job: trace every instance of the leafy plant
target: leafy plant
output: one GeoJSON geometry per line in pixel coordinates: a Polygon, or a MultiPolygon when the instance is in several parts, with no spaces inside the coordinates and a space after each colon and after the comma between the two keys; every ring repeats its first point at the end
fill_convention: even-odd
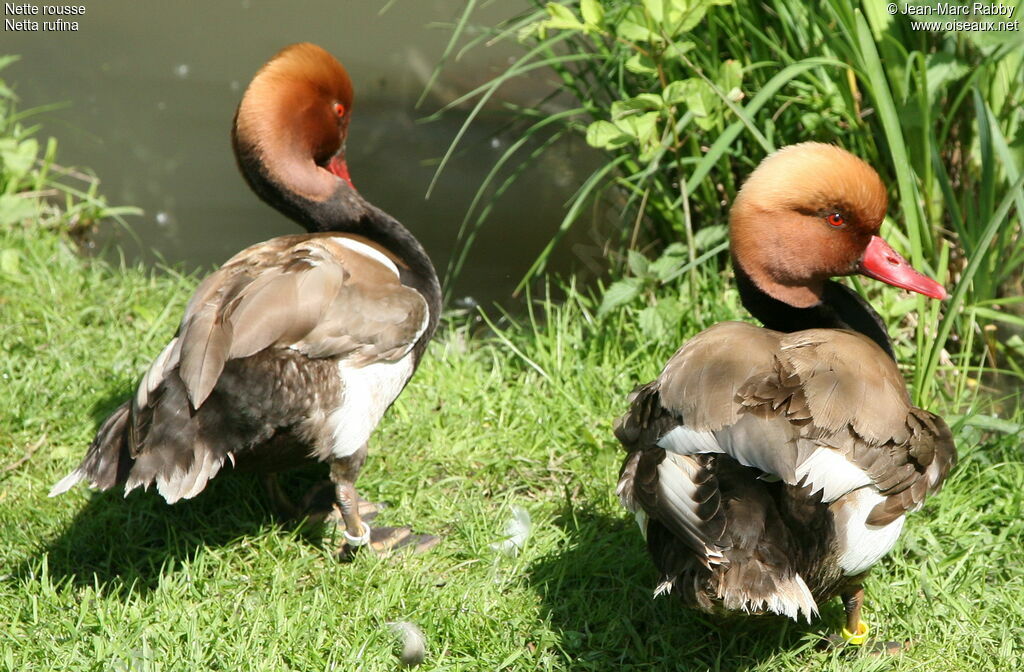
{"type": "MultiPolygon", "coordinates": [[[[141,213],[135,207],[111,207],[98,191],[99,181],[95,176],[55,164],[57,141],[51,137],[42,145],[35,136],[40,126],[24,123],[40,113],[60,106],[52,105],[19,111],[15,92],[0,79],[0,227],[23,225],[56,228],[76,237],[86,235],[103,220],[111,219],[124,225],[123,216],[141,213]]],[[[18,60],[18,56],[1,56],[0,71],[18,60]]]]}
{"type": "MultiPolygon", "coordinates": [[[[477,100],[467,126],[508,80],[544,68],[556,72],[560,86],[535,107],[511,109],[523,125],[520,138],[544,138],[543,148],[560,135],[577,133],[608,156],[571,199],[560,230],[538,256],[526,279],[542,273],[552,249],[587,205],[602,197],[622,216],[615,259],[630,259],[628,253],[682,242],[688,267],[674,290],[694,303],[708,273],[718,273],[720,255],[703,256],[697,235],[708,226],[722,224],[737,187],[763,156],[786,144],[810,140],[841,144],[874,165],[894,190],[886,232],[917,266],[956,286],[951,302],[941,304],[920,299],[897,327],[897,340],[913,360],[916,401],[926,403],[940,391],[938,369],[957,371],[942,391],[961,399],[967,381],[996,370],[1021,371],[1018,351],[992,335],[992,322],[1010,330],[1023,328],[1021,289],[1024,249],[1020,212],[1024,211],[1024,107],[1020,83],[1024,78],[1022,34],[942,33],[914,29],[907,16],[889,16],[881,3],[829,1],[764,3],[746,0],[584,0],[580,2],[524,3],[530,10],[472,39],[463,51],[486,41],[519,39],[526,52],[505,73],[453,103],[477,100]]],[[[635,273],[636,264],[613,266],[613,274],[627,277],[609,285],[606,307],[654,301],[650,276],[635,273]]],[[[467,232],[483,224],[487,189],[511,166],[511,179],[531,161],[516,155],[526,144],[514,143],[485,180],[464,225],[467,232]]]]}

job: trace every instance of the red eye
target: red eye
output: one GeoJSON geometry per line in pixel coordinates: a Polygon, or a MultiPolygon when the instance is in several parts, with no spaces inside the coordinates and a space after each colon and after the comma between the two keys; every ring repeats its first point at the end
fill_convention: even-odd
{"type": "Polygon", "coordinates": [[[845,222],[844,217],[839,213],[832,213],[826,217],[826,221],[832,226],[837,227],[842,226],[845,222]]]}
{"type": "Polygon", "coordinates": [[[346,112],[346,109],[344,105],[340,103],[336,103],[334,108],[336,114],[339,118],[344,116],[346,112]]]}

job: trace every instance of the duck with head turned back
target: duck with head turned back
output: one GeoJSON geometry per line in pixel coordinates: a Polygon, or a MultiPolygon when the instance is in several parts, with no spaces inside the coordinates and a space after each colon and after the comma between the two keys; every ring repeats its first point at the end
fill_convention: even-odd
{"type": "Polygon", "coordinates": [[[235,116],[232,141],[241,174],[260,198],[304,227],[310,233],[278,237],[242,250],[201,283],[188,303],[177,334],[152,363],[133,396],[104,421],[81,464],[50,491],[53,497],[84,479],[103,491],[122,483],[126,492],[153,484],[169,504],[198,495],[226,464],[265,473],[271,494],[288,508],[273,473],[312,461],[328,462],[335,493],[334,519],[340,516],[349,547],[368,544],[378,550],[402,541],[427,546],[437,538],[410,536],[408,528],[370,528],[362,518],[354,484],[366,456],[369,436],[414,373],[437,324],[440,310],[440,289],[436,273],[422,246],[403,225],[364,199],[351,183],[344,152],[353,98],[352,84],[344,68],[324,49],[305,42],[284,48],[257,73],[244,95],[235,116]]]}
{"type": "Polygon", "coordinates": [[[947,294],[939,284],[914,271],[878,234],[887,206],[886,190],[876,172],[859,158],[831,145],[808,143],[786,147],[765,159],[740,190],[730,213],[731,251],[742,303],[766,328],[735,322],[720,323],[691,338],[673,355],[657,379],[634,390],[629,411],[616,424],[616,434],[628,453],[621,470],[617,491],[624,506],[636,515],[661,578],[654,594],[678,593],[688,605],[710,612],[773,613],[810,621],[823,601],[840,594],[847,614],[842,636],[852,643],[863,643],[868,629],[861,617],[864,575],[896,544],[906,513],[918,509],[927,496],[938,491],[957,457],[950,432],[942,418],[912,405],[883,322],[863,298],[830,278],[860,273],[941,300],[947,294]]]}

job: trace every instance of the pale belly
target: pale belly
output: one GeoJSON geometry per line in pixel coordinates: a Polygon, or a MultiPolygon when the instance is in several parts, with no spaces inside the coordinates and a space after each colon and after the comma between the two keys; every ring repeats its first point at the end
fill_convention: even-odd
{"type": "Polygon", "coordinates": [[[849,493],[839,500],[849,511],[848,517],[841,521],[837,520],[836,532],[839,556],[838,561],[846,576],[854,576],[867,570],[888,553],[895,545],[901,533],[905,520],[905,516],[901,516],[887,525],[882,526],[868,525],[866,520],[872,509],[885,499],[871,488],[862,488],[849,493]]]}
{"type": "Polygon", "coordinates": [[[351,455],[365,444],[387,410],[400,393],[413,372],[413,360],[410,355],[396,362],[380,362],[357,368],[345,361],[339,362],[338,368],[342,389],[342,403],[327,417],[327,427],[333,439],[330,454],[332,458],[343,458],[351,455]]]}

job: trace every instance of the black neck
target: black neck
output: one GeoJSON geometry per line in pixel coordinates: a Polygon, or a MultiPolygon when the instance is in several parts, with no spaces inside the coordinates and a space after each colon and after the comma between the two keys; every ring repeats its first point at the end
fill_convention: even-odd
{"type": "Polygon", "coordinates": [[[427,328],[414,349],[417,361],[437,326],[441,305],[441,291],[435,269],[423,247],[410,231],[395,219],[367,201],[346,181],[339,179],[333,193],[321,202],[305,198],[283,187],[272,178],[255,155],[236,142],[236,155],[241,173],[255,193],[264,201],[312,233],[323,232],[352,233],[366,238],[382,246],[400,259],[407,268],[401,268],[402,283],[420,292],[427,302],[429,315],[427,328]]]}
{"type": "Polygon", "coordinates": [[[831,280],[826,282],[821,302],[807,308],[798,308],[774,298],[760,289],[734,260],[734,267],[742,303],[752,315],[763,323],[767,328],[788,333],[805,329],[818,328],[849,329],[863,334],[878,344],[891,358],[895,359],[891,341],[881,318],[861,296],[847,287],[831,280]]]}

